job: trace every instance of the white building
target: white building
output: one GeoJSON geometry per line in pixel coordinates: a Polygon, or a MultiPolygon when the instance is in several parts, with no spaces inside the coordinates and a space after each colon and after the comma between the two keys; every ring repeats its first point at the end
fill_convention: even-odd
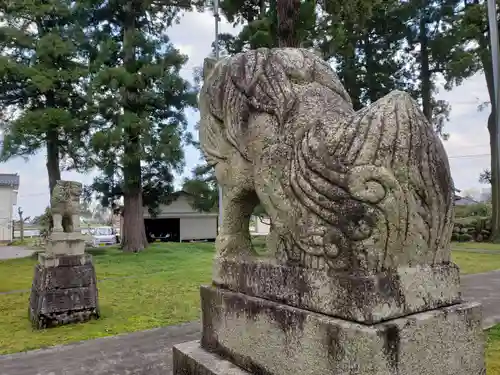
{"type": "Polygon", "coordinates": [[[253,235],[265,235],[269,234],[270,228],[270,221],[268,217],[264,217],[260,218],[256,216],[252,216],[250,227],[250,233],[253,235]]]}
{"type": "MultiPolygon", "coordinates": [[[[199,212],[191,207],[189,200],[190,195],[186,192],[180,191],[175,194],[175,199],[168,205],[160,205],[158,215],[151,217],[146,206],[144,209],[144,215],[146,234],[151,241],[156,240],[180,242],[185,241],[204,240],[215,241],[218,230],[218,212],[213,213],[199,212]]],[[[121,232],[123,236],[123,217],[121,217],[121,232]]]]}
{"type": "Polygon", "coordinates": [[[12,226],[13,222],[13,208],[17,203],[17,194],[19,187],[20,179],[17,174],[0,174],[0,243],[10,243],[13,239],[13,230],[12,226]]]}

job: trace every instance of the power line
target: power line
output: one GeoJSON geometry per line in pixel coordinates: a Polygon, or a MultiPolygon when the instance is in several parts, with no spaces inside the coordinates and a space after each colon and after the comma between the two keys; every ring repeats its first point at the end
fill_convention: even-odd
{"type": "Polygon", "coordinates": [[[32,197],[46,195],[50,194],[48,192],[44,192],[44,193],[25,194],[21,195],[18,196],[18,200],[19,198],[32,197]]]}
{"type": "Polygon", "coordinates": [[[463,155],[459,155],[449,156],[448,159],[466,158],[470,158],[481,157],[491,156],[491,154],[487,153],[483,154],[479,154],[463,155]]]}

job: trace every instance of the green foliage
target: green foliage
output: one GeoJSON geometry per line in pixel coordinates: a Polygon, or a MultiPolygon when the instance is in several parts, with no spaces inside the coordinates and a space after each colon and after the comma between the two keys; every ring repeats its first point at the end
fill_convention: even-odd
{"type": "Polygon", "coordinates": [[[480,173],[479,180],[480,183],[487,184],[491,185],[491,172],[489,169],[485,169],[484,171],[480,173]]]}
{"type": "Polygon", "coordinates": [[[189,200],[192,207],[196,210],[202,212],[218,212],[218,190],[214,171],[213,167],[206,165],[196,167],[193,171],[193,179],[185,178],[182,190],[191,195],[189,200]]]}
{"type": "Polygon", "coordinates": [[[46,236],[52,224],[52,216],[51,212],[50,207],[46,207],[46,208],[43,214],[35,217],[32,219],[31,223],[37,225],[40,229],[40,233],[42,236],[46,236]]]}
{"type": "MultiPolygon", "coordinates": [[[[236,36],[229,34],[220,34],[220,42],[223,52],[229,54],[233,54],[250,49],[254,49],[262,47],[266,47],[270,48],[278,46],[277,33],[277,24],[278,20],[276,12],[276,0],[261,0],[258,2],[243,0],[222,0],[220,4],[221,11],[228,20],[235,25],[239,24],[243,25],[241,32],[236,36]]],[[[309,47],[313,45],[313,38],[316,20],[315,2],[311,1],[300,1],[300,10],[295,30],[304,47],[309,47]]]]}
{"type": "MultiPolygon", "coordinates": [[[[451,108],[447,102],[435,99],[436,90],[435,83],[438,74],[443,74],[447,81],[447,90],[475,73],[479,67],[475,58],[462,34],[455,31],[458,22],[456,12],[462,2],[458,0],[408,1],[357,0],[349,2],[334,0],[326,2],[301,1],[300,20],[296,29],[304,47],[314,47],[320,50],[325,60],[331,61],[352,99],[354,108],[358,109],[377,100],[393,90],[407,90],[422,103],[424,113],[434,124],[437,131],[444,136],[443,127],[449,116],[451,108]]],[[[221,10],[231,23],[244,25],[238,36],[221,35],[221,43],[224,53],[232,54],[252,48],[277,46],[277,28],[276,1],[251,2],[244,0],[223,0],[221,4],[221,10]]]]}
{"type": "Polygon", "coordinates": [[[217,212],[218,208],[218,193],[217,188],[206,182],[200,179],[195,178],[193,179],[186,179],[183,185],[182,190],[190,194],[190,203],[193,208],[201,212],[217,212]]]}
{"type": "Polygon", "coordinates": [[[31,156],[45,146],[47,150],[49,180],[52,187],[60,175],[60,160],[68,161],[66,168],[79,168],[82,164],[82,140],[88,132],[86,97],[80,88],[82,83],[88,75],[88,66],[81,52],[81,47],[85,42],[81,31],[82,27],[79,7],[74,1],[64,0],[48,0],[44,1],[19,0],[0,3],[0,12],[2,16],[2,24],[0,30],[0,104],[3,110],[2,120],[5,131],[4,147],[1,157],[2,161],[17,156],[31,156]]]}
{"type": "Polygon", "coordinates": [[[482,217],[491,216],[492,208],[490,203],[476,203],[478,204],[464,205],[459,205],[455,206],[454,210],[456,218],[464,218],[482,216],[482,217]]]}
{"type": "MultiPolygon", "coordinates": [[[[90,163],[102,172],[91,187],[100,195],[103,206],[113,206],[119,197],[141,198],[141,203],[148,207],[153,215],[160,203],[168,203],[173,191],[174,172],[182,172],[184,157],[183,146],[191,140],[186,133],[185,108],[195,105],[196,91],[178,74],[188,58],[174,48],[165,33],[168,26],[174,22],[181,9],[190,8],[191,2],[181,3],[177,6],[144,0],[136,3],[134,8],[122,14],[123,2],[88,0],[93,12],[92,26],[88,30],[92,72],[92,79],[88,90],[96,116],[92,124],[93,133],[88,146],[93,154],[90,163]]],[[[125,199],[125,212],[128,204],[125,199]]]]}
{"type": "Polygon", "coordinates": [[[452,236],[452,241],[465,242],[472,241],[479,242],[488,241],[491,234],[492,224],[490,215],[486,217],[482,216],[467,216],[469,217],[455,218],[454,222],[454,226],[452,236]]]}

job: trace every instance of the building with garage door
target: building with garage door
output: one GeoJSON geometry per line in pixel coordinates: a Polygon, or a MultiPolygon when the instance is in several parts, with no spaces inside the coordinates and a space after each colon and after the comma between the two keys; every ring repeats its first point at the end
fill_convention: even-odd
{"type": "MultiPolygon", "coordinates": [[[[154,217],[151,217],[147,208],[144,208],[144,217],[146,233],[150,241],[173,241],[177,242],[188,241],[215,241],[218,230],[218,212],[210,213],[196,211],[191,206],[189,200],[190,195],[185,192],[181,191],[176,193],[173,201],[167,205],[160,205],[158,214],[154,217]]],[[[123,225],[123,216],[120,221],[122,221],[121,228],[123,225]]]]}

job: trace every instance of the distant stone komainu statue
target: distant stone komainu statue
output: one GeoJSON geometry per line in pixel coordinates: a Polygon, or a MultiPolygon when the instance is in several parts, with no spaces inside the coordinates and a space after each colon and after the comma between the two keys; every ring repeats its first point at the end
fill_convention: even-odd
{"type": "Polygon", "coordinates": [[[72,232],[79,231],[80,225],[79,221],[80,209],[80,197],[82,193],[82,184],[75,181],[70,181],[58,180],[53,190],[51,198],[51,211],[54,223],[53,232],[72,232]]]}
{"type": "Polygon", "coordinates": [[[201,147],[209,163],[215,165],[216,177],[223,190],[223,221],[217,245],[219,256],[228,257],[253,254],[248,228],[248,219],[260,200],[273,222],[268,245],[280,259],[309,268],[377,272],[408,265],[447,263],[450,257],[449,245],[452,228],[452,181],[448,161],[442,143],[414,100],[407,93],[395,91],[359,111],[354,110],[349,96],[334,71],[314,53],[304,49],[258,49],[233,56],[216,63],[206,59],[204,70],[205,81],[199,100],[201,114],[200,133],[201,147]]]}

